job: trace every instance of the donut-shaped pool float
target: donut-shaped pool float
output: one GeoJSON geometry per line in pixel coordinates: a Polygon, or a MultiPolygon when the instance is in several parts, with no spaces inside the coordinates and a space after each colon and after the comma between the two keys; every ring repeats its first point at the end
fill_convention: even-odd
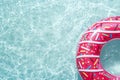
{"type": "Polygon", "coordinates": [[[113,39],[117,39],[119,38],[120,40],[120,16],[115,16],[117,17],[110,17],[102,20],[94,24],[90,27],[89,28],[82,36],[82,38],[80,40],[78,47],[76,58],[76,63],[79,73],[81,76],[83,80],[120,80],[120,76],[113,75],[106,71],[103,67],[100,61],[100,54],[102,49],[105,44],[109,41],[113,39]]]}

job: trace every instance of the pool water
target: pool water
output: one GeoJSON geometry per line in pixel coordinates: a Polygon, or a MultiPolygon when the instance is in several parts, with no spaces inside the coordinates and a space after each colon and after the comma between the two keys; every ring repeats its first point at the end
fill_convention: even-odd
{"type": "Polygon", "coordinates": [[[113,39],[109,41],[108,40],[108,44],[107,42],[103,47],[101,51],[101,53],[100,57],[102,65],[105,70],[113,75],[118,76],[120,76],[120,39],[113,39]]]}
{"type": "Polygon", "coordinates": [[[0,80],[77,80],[81,80],[80,76],[78,76],[78,74],[75,62],[75,58],[77,45],[81,36],[87,28],[97,21],[106,17],[120,15],[120,0],[0,0],[0,80]]]}

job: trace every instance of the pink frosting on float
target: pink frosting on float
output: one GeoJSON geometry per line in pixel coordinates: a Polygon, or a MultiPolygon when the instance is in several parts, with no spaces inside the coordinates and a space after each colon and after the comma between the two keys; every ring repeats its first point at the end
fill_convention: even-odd
{"type": "Polygon", "coordinates": [[[82,38],[80,40],[78,47],[76,58],[76,63],[79,73],[83,79],[84,80],[120,80],[120,76],[116,76],[111,74],[104,69],[101,64],[100,59],[100,53],[102,48],[108,41],[113,39],[120,38],[120,16],[115,16],[117,17],[110,17],[102,20],[94,24],[90,27],[89,28],[82,36],[82,38]]]}

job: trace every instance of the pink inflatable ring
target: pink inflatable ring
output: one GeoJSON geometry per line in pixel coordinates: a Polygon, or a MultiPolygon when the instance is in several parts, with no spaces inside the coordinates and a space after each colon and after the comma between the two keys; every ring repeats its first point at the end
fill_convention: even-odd
{"type": "Polygon", "coordinates": [[[101,64],[100,59],[100,55],[102,47],[110,40],[118,38],[120,38],[120,16],[115,16],[117,17],[110,17],[100,21],[96,23],[90,27],[89,28],[82,36],[81,40],[80,40],[77,52],[76,59],[76,63],[79,73],[81,76],[83,80],[120,80],[120,76],[116,76],[111,74],[104,69],[101,64]]]}

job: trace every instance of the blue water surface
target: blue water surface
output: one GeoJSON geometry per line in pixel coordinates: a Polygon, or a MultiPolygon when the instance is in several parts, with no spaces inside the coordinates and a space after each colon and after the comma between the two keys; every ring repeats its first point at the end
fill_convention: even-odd
{"type": "MultiPolygon", "coordinates": [[[[77,71],[75,62],[75,58],[77,46],[78,43],[82,33],[90,26],[97,21],[101,19],[106,17],[120,15],[120,0],[0,0],[0,80],[78,80],[78,74],[77,71]]],[[[81,78],[79,78],[79,80],[81,80],[81,78]]]]}

